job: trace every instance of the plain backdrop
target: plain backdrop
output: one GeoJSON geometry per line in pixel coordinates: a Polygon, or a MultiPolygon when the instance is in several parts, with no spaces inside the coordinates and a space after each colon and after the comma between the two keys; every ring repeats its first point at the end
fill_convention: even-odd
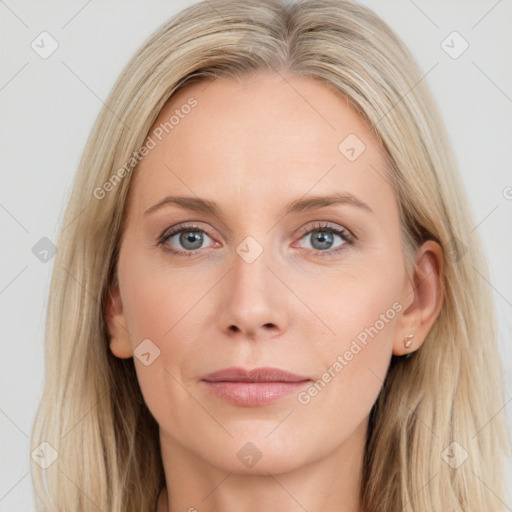
{"type": "MultiPolygon", "coordinates": [[[[29,465],[31,428],[44,381],[44,327],[53,257],[44,263],[34,254],[33,248],[44,237],[55,241],[76,169],[91,127],[114,82],[132,54],[158,26],[175,13],[194,2],[173,0],[127,1],[87,0],[44,1],[0,0],[0,45],[2,52],[0,71],[0,153],[1,169],[0,212],[3,245],[0,254],[0,308],[3,331],[0,365],[0,512],[34,511],[29,465]],[[58,44],[57,50],[45,60],[33,49],[32,42],[45,30],[58,44]]],[[[512,414],[512,346],[512,169],[512,2],[508,0],[365,0],[402,38],[415,55],[440,106],[475,217],[474,229],[482,238],[490,268],[490,281],[499,318],[500,349],[506,374],[506,400],[503,405],[509,420],[512,414]],[[453,58],[466,44],[470,46],[457,58],[453,58]]],[[[512,510],[512,499],[503,495],[504,509],[512,510]]],[[[512,471],[508,471],[509,488],[512,488],[512,471]]]]}

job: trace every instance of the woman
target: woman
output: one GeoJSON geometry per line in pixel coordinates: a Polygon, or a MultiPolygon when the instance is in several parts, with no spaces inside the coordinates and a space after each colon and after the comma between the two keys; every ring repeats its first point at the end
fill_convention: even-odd
{"type": "Polygon", "coordinates": [[[161,27],[126,66],[96,122],[81,161],[64,223],[75,228],[61,232],[51,291],[47,327],[47,381],[33,431],[33,449],[41,445],[43,463],[32,465],[40,510],[174,511],[214,510],[453,511],[501,510],[503,491],[501,456],[508,448],[503,413],[496,415],[504,403],[490,291],[473,277],[473,267],[487,275],[480,246],[467,238],[472,219],[436,107],[411,55],[394,33],[370,10],[345,0],[304,1],[299,3],[211,0],[189,7],[161,27]]]}

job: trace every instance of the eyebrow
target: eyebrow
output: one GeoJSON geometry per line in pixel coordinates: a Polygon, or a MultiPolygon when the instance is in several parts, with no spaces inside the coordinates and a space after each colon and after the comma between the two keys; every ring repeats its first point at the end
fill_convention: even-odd
{"type": "MultiPolygon", "coordinates": [[[[297,199],[288,204],[283,210],[282,215],[283,216],[289,213],[296,213],[308,211],[337,204],[344,204],[354,206],[365,210],[371,213],[374,213],[369,205],[352,194],[344,192],[330,195],[320,195],[297,199]]],[[[221,217],[219,206],[213,201],[196,197],[182,196],[167,196],[147,210],[146,209],[145,216],[158,210],[165,206],[172,205],[191,211],[208,213],[221,217]]]]}

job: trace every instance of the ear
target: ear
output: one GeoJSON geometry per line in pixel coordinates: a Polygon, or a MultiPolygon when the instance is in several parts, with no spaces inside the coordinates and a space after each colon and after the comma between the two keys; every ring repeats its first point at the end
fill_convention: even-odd
{"type": "Polygon", "coordinates": [[[412,277],[408,277],[403,290],[401,303],[407,306],[401,317],[397,330],[398,336],[393,345],[393,354],[399,356],[415,351],[422,345],[439,314],[443,303],[443,250],[437,242],[430,240],[424,243],[418,250],[416,254],[416,266],[412,277]],[[409,348],[404,346],[404,338],[410,334],[414,335],[409,348]]]}
{"type": "Polygon", "coordinates": [[[133,353],[131,345],[125,315],[124,317],[123,307],[120,294],[119,287],[115,286],[109,290],[109,296],[107,301],[105,314],[108,330],[111,338],[110,343],[110,348],[113,354],[120,358],[127,358],[132,357],[133,353]]]}

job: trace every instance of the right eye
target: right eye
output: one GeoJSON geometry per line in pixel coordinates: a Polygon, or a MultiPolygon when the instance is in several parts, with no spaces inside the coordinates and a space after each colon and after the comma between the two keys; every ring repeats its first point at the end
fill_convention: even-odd
{"type": "Polygon", "coordinates": [[[200,249],[203,244],[205,236],[211,239],[211,237],[202,229],[195,225],[181,225],[176,227],[169,231],[165,231],[160,238],[158,243],[164,247],[164,249],[174,254],[186,256],[190,256],[195,254],[200,249]],[[178,244],[182,249],[176,247],[178,244]]]}

